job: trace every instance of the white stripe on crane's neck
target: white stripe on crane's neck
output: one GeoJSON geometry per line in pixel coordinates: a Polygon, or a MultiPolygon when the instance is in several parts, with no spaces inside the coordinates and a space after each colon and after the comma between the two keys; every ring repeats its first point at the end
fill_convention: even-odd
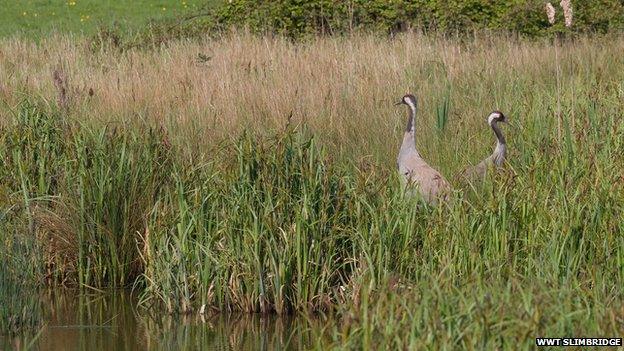
{"type": "Polygon", "coordinates": [[[408,98],[407,99],[406,97],[405,102],[408,106],[410,110],[409,116],[408,127],[408,132],[412,132],[413,133],[415,129],[415,117],[417,110],[415,102],[408,98]]]}
{"type": "Polygon", "coordinates": [[[496,118],[500,117],[497,115],[499,114],[493,113],[489,115],[488,119],[488,123],[491,127],[493,123],[494,121],[495,123],[496,118]]]}

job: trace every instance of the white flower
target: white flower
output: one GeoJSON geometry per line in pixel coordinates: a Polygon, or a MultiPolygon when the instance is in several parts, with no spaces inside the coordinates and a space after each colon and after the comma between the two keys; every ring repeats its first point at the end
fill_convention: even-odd
{"type": "Polygon", "coordinates": [[[549,2],[547,2],[545,7],[546,9],[546,13],[548,18],[548,22],[552,25],[554,24],[555,20],[555,9],[553,5],[549,2]]]}
{"type": "Polygon", "coordinates": [[[560,5],[562,7],[564,15],[565,25],[567,27],[571,27],[573,20],[573,12],[570,0],[561,0],[560,5]]]}

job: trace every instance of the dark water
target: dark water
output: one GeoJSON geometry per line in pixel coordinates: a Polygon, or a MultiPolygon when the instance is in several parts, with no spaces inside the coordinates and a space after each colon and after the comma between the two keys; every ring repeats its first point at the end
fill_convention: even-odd
{"type": "Polygon", "coordinates": [[[151,314],[137,307],[136,299],[125,291],[105,294],[70,294],[66,293],[43,297],[46,304],[46,315],[44,326],[39,330],[14,337],[0,336],[0,350],[26,349],[41,350],[301,350],[313,348],[324,325],[323,321],[316,319],[238,314],[218,314],[209,318],[197,315],[178,317],[151,314]]]}

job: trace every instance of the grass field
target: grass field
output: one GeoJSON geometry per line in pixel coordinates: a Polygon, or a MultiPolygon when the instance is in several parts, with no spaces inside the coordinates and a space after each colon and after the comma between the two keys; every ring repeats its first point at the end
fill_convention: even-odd
{"type": "Polygon", "coordinates": [[[107,0],[103,1],[95,0],[21,0],[17,1],[5,1],[0,9],[0,36],[7,36],[17,34],[37,38],[46,36],[51,32],[84,34],[89,35],[95,33],[98,28],[117,26],[126,31],[131,31],[142,27],[151,19],[156,19],[166,17],[176,17],[198,9],[211,1],[201,0],[163,0],[159,1],[145,0],[107,0]]]}
{"type": "Polygon", "coordinates": [[[564,39],[559,46],[488,35],[464,40],[406,33],[391,40],[372,35],[292,41],[233,33],[219,39],[177,42],[157,50],[92,50],[81,40],[59,36],[42,38],[38,43],[16,38],[0,39],[0,126],[0,198],[5,236],[0,249],[6,270],[29,267],[33,281],[97,288],[134,285],[141,293],[143,306],[177,314],[207,310],[277,313],[322,313],[337,316],[314,345],[319,348],[394,349],[531,349],[535,336],[619,336],[624,332],[624,109],[624,41],[621,37],[564,39]],[[395,162],[407,111],[392,105],[406,92],[414,92],[422,102],[416,125],[418,147],[424,158],[450,180],[455,190],[452,201],[433,209],[403,198],[395,174],[395,162]],[[502,109],[512,122],[504,128],[510,150],[506,170],[472,186],[458,182],[453,175],[490,154],[495,141],[485,119],[492,109],[502,109]]]}

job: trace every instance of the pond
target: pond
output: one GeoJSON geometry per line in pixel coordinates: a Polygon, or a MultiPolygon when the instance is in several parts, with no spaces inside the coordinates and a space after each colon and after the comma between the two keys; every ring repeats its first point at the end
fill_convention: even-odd
{"type": "Polygon", "coordinates": [[[85,294],[62,292],[47,295],[43,297],[46,307],[44,326],[39,330],[12,337],[0,336],[0,350],[22,349],[45,350],[242,350],[297,350],[313,348],[323,330],[324,322],[318,318],[269,316],[256,314],[233,314],[219,313],[207,318],[199,315],[177,316],[149,313],[145,309],[137,307],[137,299],[128,292],[85,294]]]}

